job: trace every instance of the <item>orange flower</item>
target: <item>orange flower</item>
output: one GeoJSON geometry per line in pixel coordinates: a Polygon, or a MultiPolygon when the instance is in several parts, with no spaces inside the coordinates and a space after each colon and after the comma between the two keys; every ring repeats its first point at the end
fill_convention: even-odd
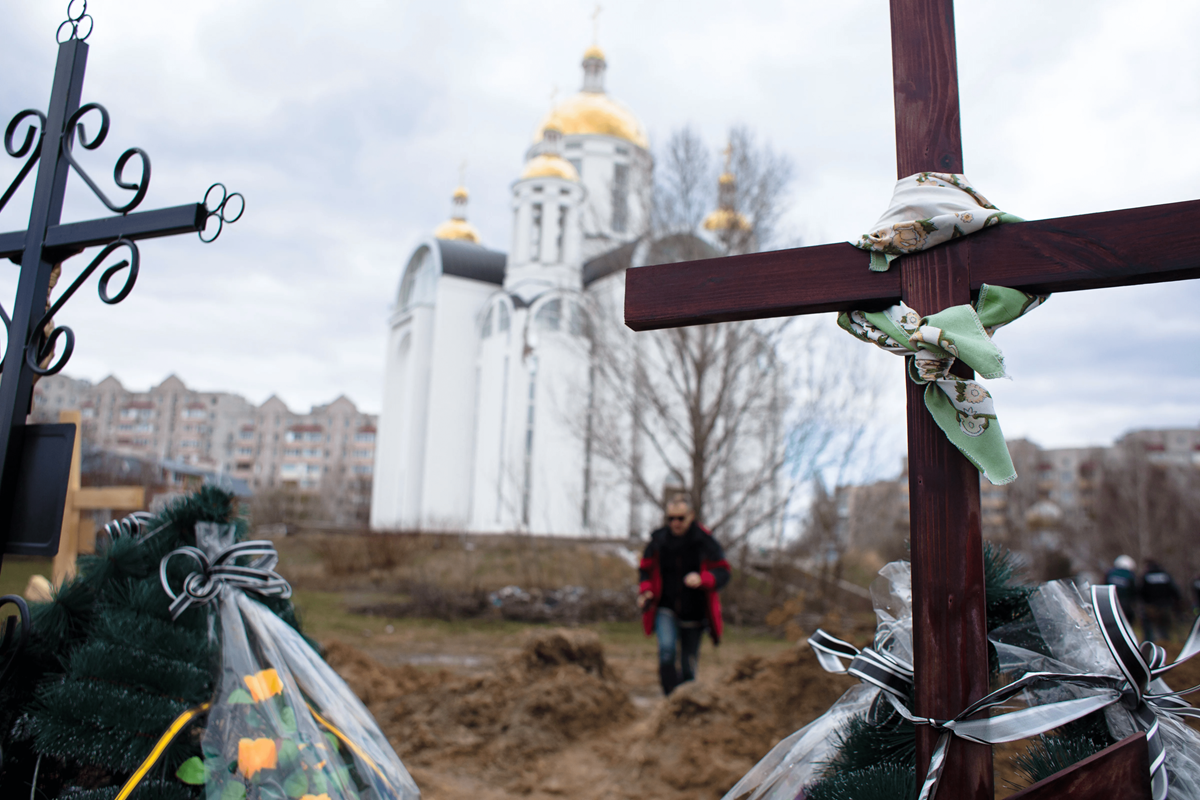
{"type": "Polygon", "coordinates": [[[277,765],[277,751],[275,741],[269,738],[250,739],[243,738],[239,740],[238,755],[238,768],[240,773],[248,779],[261,770],[274,770],[277,765]]]}
{"type": "Polygon", "coordinates": [[[280,677],[275,669],[267,669],[252,675],[246,675],[243,679],[247,686],[254,701],[259,702],[280,693],[283,687],[280,677]]]}

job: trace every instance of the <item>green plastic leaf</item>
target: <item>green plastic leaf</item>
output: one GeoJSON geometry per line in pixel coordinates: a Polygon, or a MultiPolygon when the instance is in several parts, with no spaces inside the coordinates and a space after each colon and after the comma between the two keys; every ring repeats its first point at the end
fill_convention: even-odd
{"type": "Polygon", "coordinates": [[[333,734],[329,732],[325,732],[325,736],[329,742],[332,749],[337,753],[340,749],[340,742],[337,737],[333,734]]]}
{"type": "Polygon", "coordinates": [[[277,785],[264,783],[257,788],[257,791],[259,800],[286,800],[286,796],[283,792],[277,785]]]}
{"type": "Polygon", "coordinates": [[[239,688],[230,693],[226,700],[227,704],[253,704],[254,701],[251,695],[244,689],[239,688]]]}
{"type": "Polygon", "coordinates": [[[290,706],[284,708],[280,713],[281,724],[286,731],[291,732],[295,732],[297,728],[294,710],[290,706]]]}
{"type": "Polygon", "coordinates": [[[289,797],[296,798],[300,798],[308,792],[309,782],[302,769],[297,769],[290,774],[283,784],[283,789],[289,797]]]}
{"type": "Polygon", "coordinates": [[[207,772],[203,761],[200,757],[194,756],[181,763],[175,774],[178,779],[183,782],[192,785],[202,785],[206,782],[207,772]]]}
{"type": "Polygon", "coordinates": [[[229,781],[224,787],[220,796],[220,800],[243,800],[246,796],[246,788],[240,781],[229,781]]]}
{"type": "Polygon", "coordinates": [[[301,754],[298,745],[292,740],[286,739],[281,742],[278,752],[278,763],[281,768],[286,769],[290,768],[299,761],[301,754]]]}
{"type": "Polygon", "coordinates": [[[324,774],[323,770],[314,770],[310,777],[311,785],[311,789],[314,794],[320,795],[329,791],[329,786],[324,774]]]}

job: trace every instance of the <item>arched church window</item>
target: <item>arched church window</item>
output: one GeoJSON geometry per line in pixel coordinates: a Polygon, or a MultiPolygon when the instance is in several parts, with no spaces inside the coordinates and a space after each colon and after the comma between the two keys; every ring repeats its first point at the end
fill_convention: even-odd
{"type": "Polygon", "coordinates": [[[495,314],[495,307],[493,307],[488,310],[483,323],[481,334],[481,338],[486,339],[492,335],[493,329],[493,318],[495,314]]]}
{"type": "Polygon", "coordinates": [[[544,303],[535,314],[534,323],[535,329],[547,331],[557,331],[561,328],[562,308],[562,303],[561,299],[555,298],[544,303]]]}
{"type": "Polygon", "coordinates": [[[498,306],[498,318],[497,333],[509,331],[510,326],[510,313],[506,302],[501,302],[498,306]]]}
{"type": "Polygon", "coordinates": [[[428,246],[422,246],[413,255],[406,268],[399,293],[399,305],[402,311],[419,304],[432,304],[435,290],[435,279],[431,253],[428,246]]]}

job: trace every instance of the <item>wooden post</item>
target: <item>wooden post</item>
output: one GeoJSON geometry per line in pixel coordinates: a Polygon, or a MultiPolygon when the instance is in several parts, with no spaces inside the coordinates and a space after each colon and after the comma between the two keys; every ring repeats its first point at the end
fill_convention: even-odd
{"type": "Polygon", "coordinates": [[[80,553],[91,553],[95,551],[95,527],[90,512],[100,510],[123,512],[140,510],[145,507],[145,489],[140,486],[81,487],[81,412],[77,410],[64,410],[59,413],[59,422],[77,426],[61,533],[60,546],[53,563],[53,586],[57,587],[76,575],[76,559],[80,553]]]}
{"type": "Polygon", "coordinates": [[[77,410],[64,410],[59,412],[59,423],[75,425],[76,430],[59,546],[53,562],[52,583],[56,588],[75,575],[75,564],[78,553],[78,533],[81,515],[75,505],[76,498],[81,487],[81,412],[77,410]]]}

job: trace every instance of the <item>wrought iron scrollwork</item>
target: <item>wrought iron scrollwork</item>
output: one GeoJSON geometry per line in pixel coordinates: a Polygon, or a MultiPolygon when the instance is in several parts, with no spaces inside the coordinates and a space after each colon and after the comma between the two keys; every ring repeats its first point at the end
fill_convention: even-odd
{"type": "Polygon", "coordinates": [[[148,527],[154,519],[154,515],[144,511],[137,511],[121,519],[108,522],[103,528],[103,532],[112,540],[125,537],[132,537],[141,541],[164,527],[160,526],[152,530],[148,527]]]}
{"type": "Polygon", "coordinates": [[[66,134],[62,140],[62,155],[110,211],[123,214],[138,206],[144,198],[150,182],[151,168],[149,156],[141,148],[133,147],[125,151],[117,161],[114,170],[114,181],[119,188],[135,191],[133,198],[125,205],[117,205],[110,200],[75,159],[71,149],[77,132],[80,144],[87,150],[93,150],[99,147],[107,137],[110,123],[108,111],[98,103],[89,103],[80,107],[69,119],[66,126],[66,134]],[[100,128],[95,137],[89,140],[81,118],[94,109],[101,114],[100,128]],[[125,167],[136,154],[141,160],[142,172],[140,182],[123,181],[125,167]]]}
{"type": "Polygon", "coordinates": [[[3,346],[0,350],[0,371],[2,371],[3,362],[7,354],[8,347],[11,337],[11,318],[3,306],[3,304],[0,304],[0,322],[3,326],[3,331],[4,339],[3,346]]]}
{"type": "Polygon", "coordinates": [[[109,244],[102,250],[50,307],[35,326],[25,349],[25,361],[30,370],[39,375],[54,375],[62,370],[73,353],[75,338],[73,331],[68,326],[56,326],[47,334],[45,329],[55,315],[78,289],[100,266],[108,256],[122,246],[129,250],[129,256],[104,270],[99,281],[98,292],[102,302],[113,306],[125,299],[132,290],[138,276],[140,261],[140,255],[136,244],[131,240],[120,238],[109,244]],[[123,285],[116,294],[109,294],[108,285],[113,276],[128,267],[123,285]],[[63,350],[59,358],[43,368],[40,364],[54,354],[59,337],[65,338],[63,350]]]}
{"type": "Polygon", "coordinates": [[[239,192],[228,193],[224,184],[218,182],[211,185],[204,195],[204,205],[207,213],[205,219],[207,229],[207,220],[215,217],[217,221],[216,231],[210,236],[206,238],[204,229],[198,232],[199,238],[206,243],[214,241],[220,234],[225,224],[233,224],[241,217],[245,209],[245,203],[244,196],[239,192]],[[236,208],[236,213],[231,212],[236,208]]]}
{"type": "Polygon", "coordinates": [[[0,607],[11,603],[16,607],[19,619],[19,629],[15,617],[8,617],[5,621],[0,639],[0,658],[6,658],[0,672],[0,689],[6,684],[27,642],[31,628],[30,613],[25,600],[18,595],[6,595],[0,598],[0,607]]]}
{"type": "Polygon", "coordinates": [[[40,158],[46,123],[46,116],[41,112],[30,108],[18,113],[9,123],[5,131],[4,142],[6,153],[14,158],[28,157],[16,176],[0,198],[0,210],[2,210],[40,158]],[[21,123],[31,117],[36,117],[38,122],[28,121],[24,138],[19,146],[14,146],[14,138],[21,123]]]}
{"type": "Polygon", "coordinates": [[[78,0],[80,7],[77,12],[72,12],[76,5],[77,0],[69,0],[67,10],[67,20],[60,24],[56,32],[56,40],[59,44],[63,44],[73,39],[84,41],[90,36],[93,26],[93,18],[86,13],[87,9],[86,0],[78,0]],[[70,35],[63,39],[64,30],[70,26],[70,35]],[[80,30],[86,25],[84,32],[80,36],[80,30]]]}

